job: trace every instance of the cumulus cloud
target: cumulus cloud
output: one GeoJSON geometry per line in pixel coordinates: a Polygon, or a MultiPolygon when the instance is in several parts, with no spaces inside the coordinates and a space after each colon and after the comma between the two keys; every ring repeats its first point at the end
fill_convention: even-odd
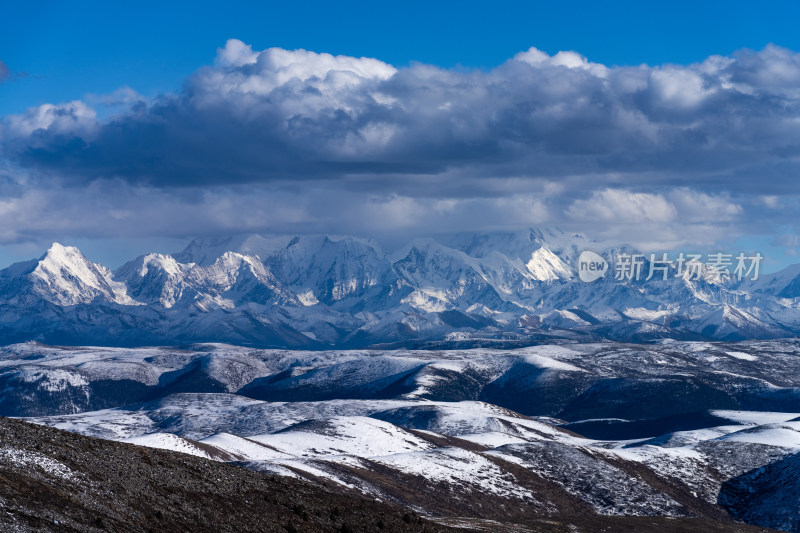
{"type": "Polygon", "coordinates": [[[45,146],[55,137],[63,136],[86,141],[91,140],[91,135],[97,129],[96,112],[82,101],[73,101],[58,105],[46,104],[30,109],[23,114],[10,116],[5,122],[7,135],[11,141],[18,139],[26,141],[26,148],[45,146]]]}
{"type": "Polygon", "coordinates": [[[1,240],[23,239],[30,233],[44,234],[58,217],[68,217],[75,233],[117,232],[121,234],[170,232],[177,236],[252,230],[362,232],[409,233],[553,224],[586,230],[591,221],[602,221],[607,235],[639,235],[672,244],[769,230],[791,203],[800,162],[800,54],[776,46],[710,58],[692,65],[608,67],[570,50],[550,56],[534,47],[485,72],[415,64],[399,69],[378,59],[274,48],[259,51],[234,38],[219,49],[213,63],[194,72],[177,92],[148,100],[129,88],[79,101],[46,104],[0,120],[0,152],[8,169],[6,187],[15,191],[0,208],[0,222],[7,222],[1,240]],[[147,223],[132,223],[139,215],[149,217],[147,223]],[[117,111],[109,117],[100,107],[117,111]]]}
{"type": "Polygon", "coordinates": [[[800,97],[792,87],[800,69],[798,54],[772,46],[758,52],[743,52],[731,58],[714,57],[692,66],[609,67],[591,62],[573,51],[550,56],[532,47],[489,72],[448,70],[422,64],[399,69],[378,60],[272,48],[259,52],[234,39],[219,50],[214,64],[196,71],[178,94],[166,95],[105,122],[91,122],[91,111],[79,102],[38,108],[16,117],[7,117],[7,153],[27,166],[70,174],[76,179],[118,178],[160,186],[259,182],[324,176],[340,180],[357,173],[373,176],[375,189],[385,189],[385,174],[439,173],[453,168],[473,170],[483,175],[560,176],[570,174],[621,172],[636,180],[642,172],[671,172],[669,179],[711,186],[710,173],[730,176],[753,165],[774,165],[800,153],[800,97]],[[49,120],[57,112],[64,120],[49,120]]]}

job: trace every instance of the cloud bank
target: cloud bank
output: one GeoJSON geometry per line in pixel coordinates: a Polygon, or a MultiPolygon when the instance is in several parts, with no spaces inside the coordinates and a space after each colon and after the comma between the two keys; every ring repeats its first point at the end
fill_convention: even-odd
{"type": "Polygon", "coordinates": [[[128,87],[108,96],[39,106],[0,121],[0,226],[0,242],[16,242],[65,234],[81,236],[197,236],[247,231],[282,232],[330,232],[413,237],[439,231],[516,228],[544,224],[580,229],[603,237],[662,246],[709,245],[745,234],[770,234],[777,224],[792,235],[800,230],[790,214],[796,206],[800,165],[800,54],[771,45],[760,51],[742,50],[729,57],[713,56],[698,64],[611,67],[595,63],[572,51],[551,56],[532,47],[489,71],[446,69],[418,63],[399,69],[379,60],[273,48],[258,52],[239,40],[229,40],[211,65],[199,69],[174,93],[147,100],[128,87]],[[97,107],[114,105],[110,119],[97,107]]]}

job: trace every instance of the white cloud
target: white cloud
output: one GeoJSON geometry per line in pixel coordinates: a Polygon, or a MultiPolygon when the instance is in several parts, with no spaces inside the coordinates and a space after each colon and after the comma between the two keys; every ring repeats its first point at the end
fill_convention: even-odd
{"type": "Polygon", "coordinates": [[[216,64],[225,67],[240,67],[251,64],[256,63],[259,54],[253,51],[251,45],[248,45],[237,39],[229,39],[226,43],[224,47],[217,50],[216,64]]]}
{"type": "Polygon", "coordinates": [[[760,92],[775,94],[796,98],[800,97],[800,54],[771,44],[760,51],[743,50],[735,54],[735,63],[730,64],[730,76],[732,81],[742,86],[754,89],[760,92]]]}
{"type": "Polygon", "coordinates": [[[715,89],[707,87],[704,78],[698,73],[690,69],[678,67],[670,67],[651,71],[651,83],[659,104],[670,107],[693,108],[703,103],[703,101],[715,93],[715,89]]]}
{"type": "Polygon", "coordinates": [[[716,196],[703,193],[686,188],[681,188],[672,191],[667,195],[668,199],[676,208],[682,220],[696,222],[725,222],[733,220],[742,215],[743,211],[742,206],[732,202],[722,196],[716,196]]]}
{"type": "Polygon", "coordinates": [[[77,100],[57,105],[45,104],[31,108],[22,114],[10,116],[7,121],[8,133],[13,136],[26,137],[40,130],[45,130],[52,133],[84,135],[96,127],[96,112],[82,101],[77,100]]]}
{"type": "Polygon", "coordinates": [[[604,77],[608,74],[609,70],[605,65],[590,62],[585,56],[573,51],[561,51],[552,56],[532,46],[529,50],[516,54],[513,59],[527,64],[534,67],[565,67],[571,69],[580,69],[588,71],[594,75],[600,77],[604,77]]]}
{"type": "MultiPolygon", "coordinates": [[[[367,81],[384,80],[392,76],[397,70],[392,66],[373,58],[359,58],[300,50],[287,50],[273,47],[260,52],[253,52],[251,47],[234,38],[218,51],[217,63],[221,68],[202,69],[195,75],[192,88],[196,93],[207,97],[214,95],[231,98],[235,95],[249,95],[268,96],[275,90],[295,84],[293,90],[313,88],[324,94],[334,94],[344,91],[351,90],[367,81]]],[[[314,99],[313,92],[307,92],[292,96],[301,99],[305,98],[314,99]]]]}
{"type": "Polygon", "coordinates": [[[765,195],[760,197],[761,202],[767,207],[774,209],[779,208],[781,203],[779,197],[775,195],[765,195]]]}
{"type": "Polygon", "coordinates": [[[607,189],[594,192],[590,198],[585,200],[577,200],[570,205],[566,212],[569,217],[575,220],[590,222],[598,221],[603,222],[637,223],[644,222],[669,222],[677,218],[677,210],[669,201],[659,194],[640,193],[617,189],[607,189]]]}

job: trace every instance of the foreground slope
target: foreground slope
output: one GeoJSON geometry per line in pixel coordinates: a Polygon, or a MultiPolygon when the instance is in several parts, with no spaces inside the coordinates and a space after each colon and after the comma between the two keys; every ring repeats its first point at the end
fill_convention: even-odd
{"type": "MultiPolygon", "coordinates": [[[[415,513],[343,490],[336,490],[284,477],[279,478],[183,454],[85,437],[10,419],[0,420],[0,528],[10,532],[45,531],[60,532],[118,531],[299,532],[410,531],[443,532],[457,530],[425,519],[415,513]]],[[[766,530],[734,523],[700,519],[641,518],[563,515],[519,524],[505,524],[494,521],[453,519],[459,531],[595,532],[599,531],[676,532],[757,532],[766,530]]],[[[422,499],[431,494],[429,486],[417,492],[422,499]]]]}
{"type": "Polygon", "coordinates": [[[445,527],[433,524],[398,508],[291,479],[263,475],[240,468],[177,453],[94,439],[9,419],[0,419],[0,527],[4,531],[185,531],[206,532],[275,531],[446,531],[445,527]]]}

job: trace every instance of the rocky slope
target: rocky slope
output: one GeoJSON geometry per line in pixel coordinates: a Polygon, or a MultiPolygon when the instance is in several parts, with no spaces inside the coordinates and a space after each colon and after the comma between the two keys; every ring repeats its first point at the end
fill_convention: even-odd
{"type": "Polygon", "coordinates": [[[269,532],[368,531],[446,531],[450,529],[423,519],[413,512],[285,477],[278,478],[183,454],[94,439],[9,419],[0,419],[0,525],[7,532],[48,531],[56,532],[123,531],[269,532]]]}
{"type": "MultiPolygon", "coordinates": [[[[451,519],[453,527],[431,521],[414,512],[317,481],[312,483],[264,474],[184,454],[85,437],[15,420],[0,419],[0,528],[10,532],[190,531],[205,532],[303,532],[410,531],[427,532],[464,531],[562,531],[719,532],[726,531],[747,533],[767,530],[733,523],[727,520],[606,517],[571,513],[542,520],[513,523],[474,519],[451,519]]],[[[409,486],[404,490],[416,493],[421,502],[432,498],[431,486],[409,486]]]]}

